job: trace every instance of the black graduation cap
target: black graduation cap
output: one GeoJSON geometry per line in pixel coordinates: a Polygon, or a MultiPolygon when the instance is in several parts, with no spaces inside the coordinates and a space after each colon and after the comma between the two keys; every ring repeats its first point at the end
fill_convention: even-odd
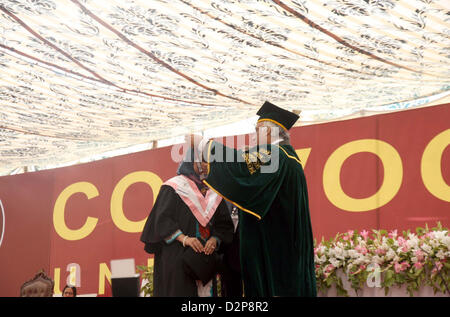
{"type": "Polygon", "coordinates": [[[265,121],[269,121],[275,123],[283,128],[283,129],[288,130],[295,124],[299,117],[298,115],[294,113],[281,108],[267,101],[266,101],[258,111],[257,113],[260,117],[257,122],[265,121]]]}

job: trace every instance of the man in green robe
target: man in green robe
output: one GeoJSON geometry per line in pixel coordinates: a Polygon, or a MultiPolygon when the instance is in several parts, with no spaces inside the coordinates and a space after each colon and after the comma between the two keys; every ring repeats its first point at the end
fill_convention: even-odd
{"type": "Polygon", "coordinates": [[[250,297],[273,296],[316,296],[316,286],[312,229],[311,225],[306,181],[302,166],[296,152],[290,144],[288,131],[298,119],[298,115],[266,102],[257,113],[260,117],[257,124],[257,145],[245,151],[232,149],[216,141],[194,142],[207,162],[203,164],[207,177],[203,182],[224,198],[240,208],[240,252],[242,276],[245,296],[250,297]]]}

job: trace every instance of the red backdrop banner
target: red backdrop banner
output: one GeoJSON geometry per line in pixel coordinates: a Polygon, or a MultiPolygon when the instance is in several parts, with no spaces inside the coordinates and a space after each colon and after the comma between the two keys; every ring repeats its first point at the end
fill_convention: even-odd
{"type": "MultiPolygon", "coordinates": [[[[69,167],[17,175],[0,177],[0,197],[2,213],[0,219],[0,296],[19,296],[20,285],[43,268],[55,281],[55,293],[59,293],[69,281],[77,285],[79,294],[111,295],[110,276],[110,260],[134,257],[137,265],[147,264],[152,258],[143,251],[143,244],[139,241],[140,233],[162,183],[174,175],[178,164],[171,159],[171,146],[69,167]]],[[[438,221],[448,228],[450,220],[450,104],[426,108],[296,128],[291,130],[291,142],[301,159],[307,177],[313,231],[316,239],[328,238],[351,229],[413,229],[426,223],[432,226],[438,221]]]]}

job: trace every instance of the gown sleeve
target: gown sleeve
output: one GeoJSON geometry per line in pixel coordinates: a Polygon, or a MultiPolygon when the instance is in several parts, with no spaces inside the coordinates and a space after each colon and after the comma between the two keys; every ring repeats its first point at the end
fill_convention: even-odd
{"type": "Polygon", "coordinates": [[[260,219],[265,216],[273,202],[280,188],[287,171],[285,155],[280,151],[278,146],[264,145],[264,147],[255,147],[247,151],[242,151],[227,147],[220,143],[215,141],[210,141],[205,148],[206,153],[205,157],[208,164],[208,176],[203,182],[209,187],[224,198],[232,203],[244,211],[260,219]]]}
{"type": "Polygon", "coordinates": [[[176,217],[177,208],[176,204],[177,200],[175,191],[170,186],[162,185],[154,205],[148,217],[141,235],[140,240],[145,243],[145,250],[149,253],[155,253],[159,248],[162,243],[172,243],[178,235],[182,233],[176,217]]]}

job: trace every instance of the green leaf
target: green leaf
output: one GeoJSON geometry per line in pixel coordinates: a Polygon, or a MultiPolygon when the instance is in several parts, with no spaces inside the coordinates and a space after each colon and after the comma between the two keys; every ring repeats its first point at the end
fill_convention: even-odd
{"type": "Polygon", "coordinates": [[[383,285],[389,288],[390,287],[394,284],[395,280],[394,279],[394,272],[391,270],[387,270],[385,273],[383,285]]]}
{"type": "Polygon", "coordinates": [[[422,268],[418,270],[414,273],[414,276],[417,277],[423,272],[423,268],[422,268]]]}

